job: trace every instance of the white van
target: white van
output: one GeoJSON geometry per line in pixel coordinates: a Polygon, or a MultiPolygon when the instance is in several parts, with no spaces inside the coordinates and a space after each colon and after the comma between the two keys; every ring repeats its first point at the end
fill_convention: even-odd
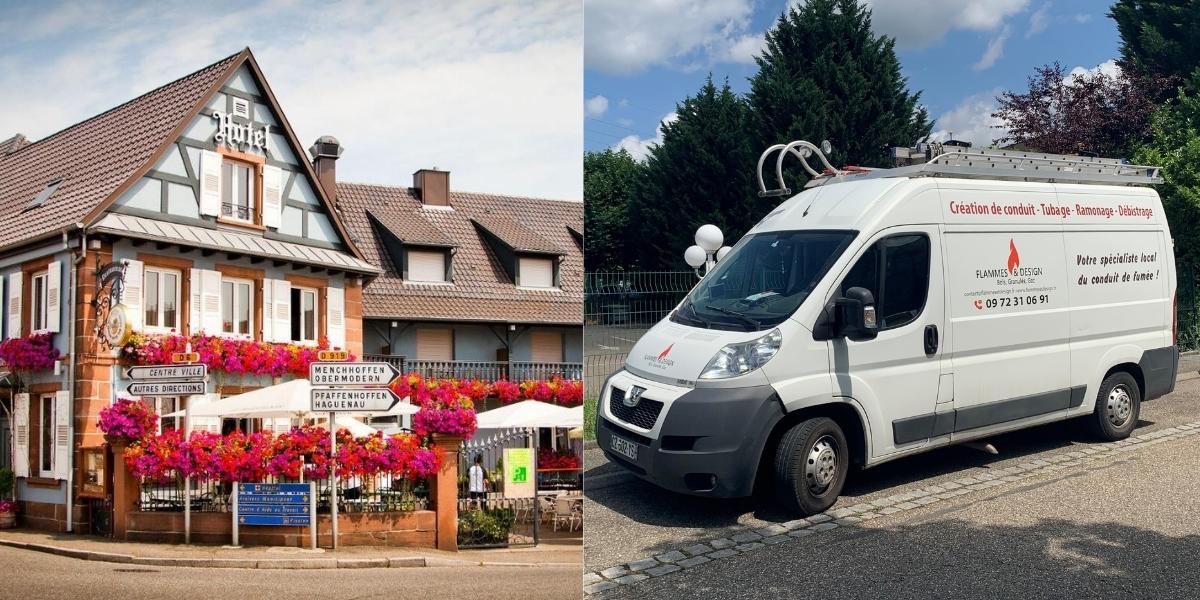
{"type": "Polygon", "coordinates": [[[935,159],[911,166],[851,173],[834,171],[812,143],[773,146],[780,188],[783,155],[798,156],[816,179],[761,220],[700,282],[670,316],[654,326],[634,345],[623,370],[607,379],[600,397],[596,441],[611,460],[661,487],[689,494],[720,497],[749,496],[760,478],[768,478],[785,507],[804,515],[823,511],[837,499],[851,464],[865,467],[943,446],[1079,416],[1105,441],[1126,438],[1137,424],[1140,403],[1173,391],[1178,360],[1174,328],[1175,267],[1171,239],[1160,198],[1147,184],[1158,182],[1157,168],[1133,166],[1114,160],[935,146],[935,159]],[[828,174],[817,174],[804,159],[817,154],[828,174]]]}

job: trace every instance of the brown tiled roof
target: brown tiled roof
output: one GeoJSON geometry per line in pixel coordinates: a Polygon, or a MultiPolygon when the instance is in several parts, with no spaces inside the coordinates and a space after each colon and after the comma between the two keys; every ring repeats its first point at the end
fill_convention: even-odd
{"type": "Polygon", "coordinates": [[[521,223],[510,214],[488,212],[472,216],[472,221],[500,240],[504,244],[517,252],[528,252],[558,254],[563,254],[562,250],[551,242],[544,236],[521,223]]]}
{"type": "Polygon", "coordinates": [[[368,215],[403,243],[417,245],[424,245],[450,247],[455,245],[452,240],[421,215],[422,210],[400,211],[379,210],[368,210],[368,215]]]}
{"type": "Polygon", "coordinates": [[[581,227],[583,206],[577,202],[469,193],[451,192],[452,210],[423,208],[415,189],[401,187],[340,183],[337,187],[337,201],[345,222],[367,259],[384,269],[384,273],[369,284],[364,292],[364,318],[570,324],[582,324],[583,257],[581,249],[567,228],[569,223],[581,227]],[[454,285],[405,283],[380,240],[381,232],[371,225],[368,210],[375,215],[386,214],[400,220],[416,213],[452,240],[457,249],[454,259],[454,285]],[[561,268],[561,290],[534,290],[517,288],[474,223],[474,219],[503,214],[565,255],[561,268]]]}
{"type": "Polygon", "coordinates": [[[22,148],[30,143],[23,134],[18,133],[0,143],[0,156],[10,154],[22,148]]]}
{"type": "MultiPolygon", "coordinates": [[[[31,241],[81,221],[137,173],[166,141],[168,136],[222,78],[242,53],[237,53],[103,113],[0,156],[0,222],[21,225],[0,228],[0,247],[31,241]],[[26,210],[32,200],[49,182],[62,178],[63,182],[48,200],[39,207],[26,210]]],[[[5,143],[21,144],[11,139],[5,143]]]]}

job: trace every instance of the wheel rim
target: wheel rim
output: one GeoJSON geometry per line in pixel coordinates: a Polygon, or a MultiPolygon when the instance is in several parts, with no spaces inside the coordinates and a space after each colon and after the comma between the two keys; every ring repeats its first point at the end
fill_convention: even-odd
{"type": "Polygon", "coordinates": [[[1124,385],[1117,385],[1110,392],[1107,398],[1107,408],[1108,418],[1111,424],[1116,427],[1120,427],[1126,424],[1132,416],[1133,404],[1133,400],[1126,386],[1124,385]]]}
{"type": "Polygon", "coordinates": [[[827,491],[833,482],[837,472],[837,444],[831,436],[822,436],[811,447],[806,458],[805,473],[807,485],[813,494],[818,495],[827,491]]]}

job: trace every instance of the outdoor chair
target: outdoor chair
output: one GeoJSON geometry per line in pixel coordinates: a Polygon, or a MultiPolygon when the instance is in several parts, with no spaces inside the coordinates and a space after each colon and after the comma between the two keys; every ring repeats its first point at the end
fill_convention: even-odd
{"type": "Polygon", "coordinates": [[[574,531],[576,527],[582,525],[581,511],[576,511],[576,502],[570,498],[562,497],[557,497],[554,502],[554,522],[553,527],[556,532],[560,523],[565,525],[568,531],[574,531]]]}

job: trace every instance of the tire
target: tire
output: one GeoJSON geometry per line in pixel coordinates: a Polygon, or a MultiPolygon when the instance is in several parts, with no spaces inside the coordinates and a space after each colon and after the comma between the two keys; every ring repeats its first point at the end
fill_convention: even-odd
{"type": "Polygon", "coordinates": [[[1139,418],[1141,396],[1137,381],[1128,372],[1114,372],[1104,380],[1099,389],[1093,414],[1085,419],[1092,434],[1104,441],[1117,441],[1127,438],[1135,428],[1139,418]]]}
{"type": "Polygon", "coordinates": [[[785,509],[790,512],[806,516],[822,512],[834,504],[843,488],[849,467],[849,450],[844,433],[834,420],[823,416],[798,423],[782,435],[777,447],[774,463],[774,485],[776,496],[785,509]]]}

